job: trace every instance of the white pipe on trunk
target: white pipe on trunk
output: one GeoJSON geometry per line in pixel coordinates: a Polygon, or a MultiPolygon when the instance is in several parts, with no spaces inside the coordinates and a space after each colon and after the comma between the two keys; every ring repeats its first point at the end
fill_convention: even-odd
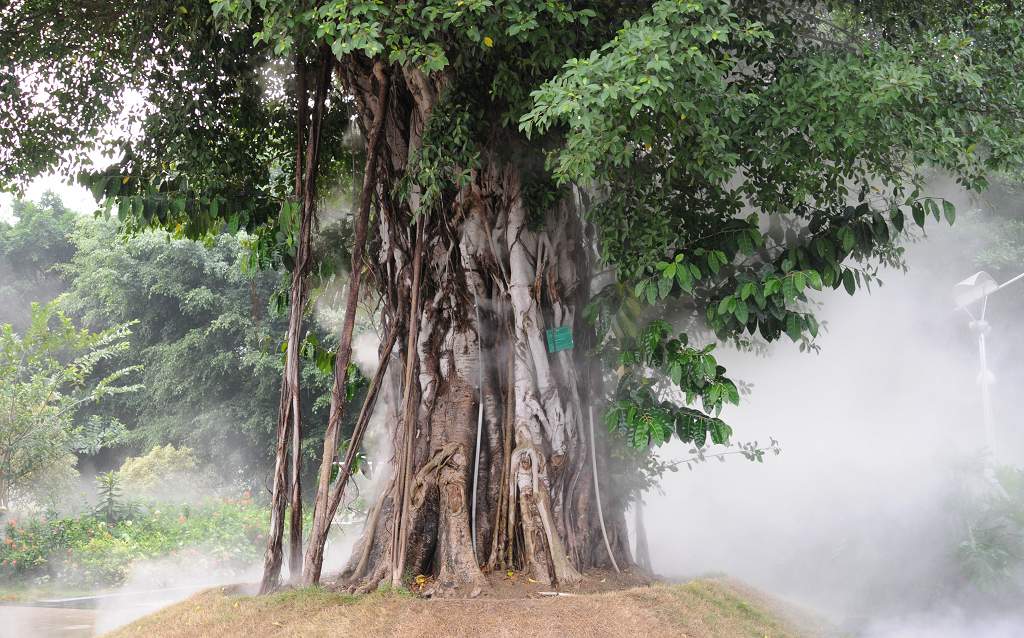
{"type": "Polygon", "coordinates": [[[596,458],[596,440],[594,432],[593,417],[593,409],[592,405],[588,407],[588,418],[591,449],[592,473],[593,477],[598,514],[604,543],[610,560],[616,572],[621,573],[613,554],[608,537],[604,517],[599,485],[596,458]]]}
{"type": "Polygon", "coordinates": [[[482,329],[478,299],[474,288],[474,300],[477,324],[478,356],[478,418],[474,459],[474,466],[472,482],[471,523],[471,536],[475,560],[479,561],[477,554],[477,541],[476,523],[478,480],[484,409],[482,389],[483,377],[482,340],[482,329]]]}

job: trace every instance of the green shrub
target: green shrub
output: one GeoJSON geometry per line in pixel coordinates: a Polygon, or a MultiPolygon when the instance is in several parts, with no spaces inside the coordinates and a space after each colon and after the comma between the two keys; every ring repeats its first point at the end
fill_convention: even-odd
{"type": "Polygon", "coordinates": [[[974,505],[974,511],[967,513],[965,537],[956,550],[963,575],[969,583],[988,596],[1018,599],[1024,592],[1024,468],[1002,467],[996,470],[986,492],[974,505]]]}
{"type": "Polygon", "coordinates": [[[198,462],[192,449],[186,447],[176,448],[170,444],[162,446],[156,446],[143,456],[127,458],[118,472],[121,485],[129,496],[141,498],[161,500],[177,500],[192,493],[196,485],[195,475],[198,462]]]}
{"type": "Polygon", "coordinates": [[[258,561],[264,552],[265,532],[269,517],[267,509],[252,504],[248,497],[235,501],[216,501],[193,507],[177,505],[155,506],[145,513],[110,524],[93,513],[74,518],[52,519],[39,518],[29,521],[12,520],[4,527],[5,537],[0,545],[0,579],[10,582],[59,582],[64,586],[112,586],[122,583],[135,563],[144,560],[180,557],[206,561],[211,569],[242,568],[258,561]]]}

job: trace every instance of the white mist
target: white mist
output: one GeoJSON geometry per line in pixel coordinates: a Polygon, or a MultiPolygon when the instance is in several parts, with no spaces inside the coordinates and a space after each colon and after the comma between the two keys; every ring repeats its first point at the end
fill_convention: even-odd
{"type": "MultiPolygon", "coordinates": [[[[681,577],[719,571],[816,610],[846,631],[873,638],[922,636],[998,638],[1024,634],[1024,616],[985,618],[970,609],[935,608],[941,589],[954,577],[956,524],[949,511],[972,475],[961,470],[981,457],[984,438],[977,378],[978,363],[966,316],[953,312],[951,285],[973,272],[970,256],[959,253],[957,231],[937,230],[927,242],[909,247],[910,273],[886,272],[883,288],[851,298],[843,290],[820,295],[828,331],[820,338],[821,354],[800,354],[791,342],[776,344],[765,358],[725,351],[719,353],[733,378],[753,383],[753,393],[725,414],[740,441],[779,439],[784,452],[757,465],[735,457],[666,476],[662,494],[647,494],[647,529],[655,570],[663,575],[681,577]]],[[[1016,391],[1024,382],[1024,362],[1001,359],[994,359],[997,438],[1002,462],[1022,463],[1024,449],[1016,391]]],[[[992,350],[998,354],[999,341],[1024,338],[1024,327],[1013,327],[1014,317],[999,314],[998,299],[989,308],[992,350]]],[[[685,446],[676,445],[662,454],[666,459],[687,457],[685,446]]]]}

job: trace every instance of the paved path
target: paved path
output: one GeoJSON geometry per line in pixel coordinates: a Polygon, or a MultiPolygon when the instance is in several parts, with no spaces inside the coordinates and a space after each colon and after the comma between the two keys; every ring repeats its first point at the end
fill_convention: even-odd
{"type": "Polygon", "coordinates": [[[10,605],[0,605],[0,638],[90,638],[96,634],[104,633],[138,618],[180,601],[201,590],[210,587],[184,586],[169,588],[115,592],[79,597],[38,601],[34,604],[10,605]]]}
{"type": "Polygon", "coordinates": [[[45,607],[37,607],[4,605],[0,607],[0,638],[88,638],[92,636],[96,614],[95,610],[45,607]]]}

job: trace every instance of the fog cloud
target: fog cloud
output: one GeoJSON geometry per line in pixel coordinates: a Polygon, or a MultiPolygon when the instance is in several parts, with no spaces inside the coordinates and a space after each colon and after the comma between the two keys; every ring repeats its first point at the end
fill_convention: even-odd
{"type": "MultiPolygon", "coordinates": [[[[936,229],[928,241],[909,247],[909,273],[886,272],[884,287],[850,299],[843,290],[822,295],[828,330],[820,339],[821,354],[800,354],[790,342],[773,345],[765,358],[724,351],[720,357],[733,376],[753,384],[753,394],[725,414],[740,440],[779,438],[784,452],[760,464],[735,461],[705,465],[665,477],[663,494],[648,494],[647,527],[655,570],[665,575],[686,576],[721,571],[818,610],[844,629],[875,638],[906,636],[1004,636],[1024,634],[1024,617],[984,618],[978,610],[956,608],[944,603],[956,578],[956,541],[965,534],[952,509],[976,487],[985,440],[977,381],[977,353],[966,315],[953,312],[951,286],[976,270],[969,255],[959,250],[965,230],[936,229]]],[[[989,306],[991,363],[999,382],[993,387],[1000,461],[1019,464],[1024,461],[1021,410],[1014,395],[1024,382],[1024,363],[999,356],[1000,345],[1024,338],[1024,332],[996,298],[989,306]]],[[[664,453],[666,459],[688,456],[683,445],[664,453]]]]}

